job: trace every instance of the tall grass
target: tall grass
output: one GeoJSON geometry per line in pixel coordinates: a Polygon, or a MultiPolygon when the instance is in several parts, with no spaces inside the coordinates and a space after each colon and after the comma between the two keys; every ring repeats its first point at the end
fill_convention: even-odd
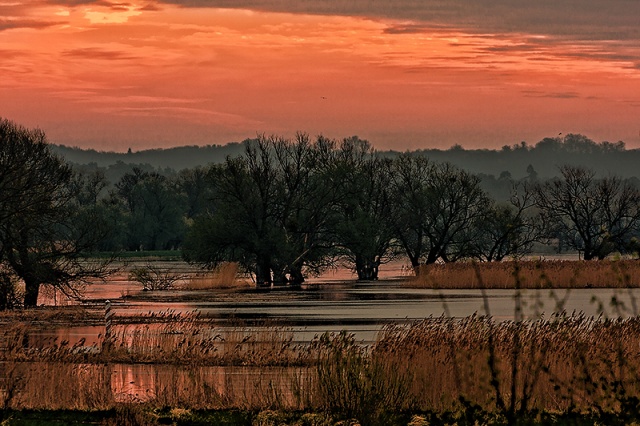
{"type": "Polygon", "coordinates": [[[386,355],[374,348],[373,352],[369,352],[366,348],[358,345],[353,336],[342,332],[337,334],[325,334],[313,343],[313,347],[317,354],[316,375],[312,384],[313,406],[349,419],[354,417],[364,424],[386,423],[397,413],[413,408],[415,397],[410,390],[414,372],[397,357],[394,362],[390,362],[386,355]]]}
{"type": "Polygon", "coordinates": [[[114,401],[111,385],[111,371],[105,364],[96,364],[92,365],[57,362],[3,362],[0,374],[3,385],[4,397],[0,400],[3,404],[2,409],[10,409],[87,410],[107,409],[114,406],[114,401]]]}
{"type": "Polygon", "coordinates": [[[473,316],[457,320],[442,317],[424,320],[408,327],[392,326],[386,328],[373,350],[382,357],[397,366],[406,364],[413,373],[413,393],[418,399],[417,403],[422,409],[449,410],[456,408],[462,399],[489,411],[508,410],[524,413],[533,410],[560,411],[575,410],[583,412],[595,408],[610,411],[618,409],[622,397],[640,397],[639,369],[640,365],[640,319],[636,318],[614,320],[557,315],[551,319],[519,323],[512,321],[496,323],[489,317],[473,316]],[[489,362],[491,350],[494,350],[496,379],[494,382],[489,362]],[[515,360],[516,367],[514,376],[511,368],[515,360]],[[514,342],[521,346],[514,351],[514,342]]]}
{"type": "Polygon", "coordinates": [[[191,276],[184,284],[183,288],[190,290],[230,289],[237,288],[250,287],[250,283],[246,280],[239,278],[239,265],[234,262],[224,262],[213,270],[191,276]]]}
{"type": "MultiPolygon", "coordinates": [[[[309,346],[290,348],[295,357],[286,363],[277,352],[262,352],[240,330],[234,344],[245,348],[233,354],[233,366],[221,368],[197,361],[211,358],[207,347],[195,345],[193,352],[169,355],[169,363],[159,364],[159,358],[167,356],[167,349],[157,349],[157,357],[134,351],[122,358],[112,354],[111,358],[89,357],[90,362],[82,362],[72,354],[67,358],[51,355],[54,351],[24,354],[1,362],[0,379],[4,406],[12,408],[59,409],[104,409],[133,402],[164,406],[219,409],[240,408],[253,410],[274,409],[324,411],[337,418],[356,418],[365,424],[387,424],[396,415],[409,412],[465,413],[471,410],[511,419],[548,412],[627,416],[638,412],[640,397],[640,318],[609,319],[559,314],[545,320],[496,322],[486,316],[472,316],[460,319],[432,318],[406,325],[388,325],[371,347],[364,347],[347,334],[322,335],[309,346]],[[140,385],[134,392],[130,388],[132,383],[140,385]]],[[[270,336],[272,348],[286,347],[289,341],[284,334],[275,333],[270,336]]],[[[184,346],[183,340],[173,340],[174,348],[184,346]]],[[[224,363],[226,358],[219,356],[216,361],[224,363]]]]}
{"type": "Polygon", "coordinates": [[[542,260],[537,261],[515,262],[516,261],[478,263],[472,262],[461,262],[442,264],[421,265],[418,275],[407,280],[407,286],[426,288],[451,289],[463,288],[514,289],[513,272],[516,266],[519,270],[520,288],[540,289],[549,288],[640,288],[640,262],[633,260],[580,261],[542,260]]]}
{"type": "MultiPolygon", "coordinates": [[[[514,301],[515,320],[498,322],[489,316],[474,315],[463,318],[433,317],[411,323],[384,326],[373,345],[364,346],[347,333],[323,334],[308,344],[295,344],[290,330],[277,324],[220,326],[214,320],[169,312],[149,316],[142,324],[116,324],[109,339],[90,347],[63,342],[30,340],[31,321],[13,321],[0,324],[0,404],[2,409],[108,409],[129,404],[190,409],[303,410],[322,412],[333,419],[357,419],[365,425],[399,424],[413,414],[419,414],[414,423],[445,418],[451,423],[482,423],[513,424],[523,417],[544,423],[559,415],[591,416],[604,423],[637,421],[640,416],[640,317],[617,318],[591,317],[561,312],[536,320],[523,320],[520,314],[519,292],[514,301]],[[63,394],[59,389],[73,389],[63,394]]],[[[577,271],[555,262],[543,265],[503,264],[486,268],[476,265],[456,268],[476,280],[480,289],[500,275],[508,272],[512,288],[519,289],[531,283],[550,287],[554,272],[574,280],[577,271]]],[[[609,280],[620,285],[636,280],[633,264],[609,262],[609,280]]],[[[585,265],[598,264],[590,273],[606,265],[588,261],[585,265]]],[[[126,409],[123,416],[136,416],[126,409]]]]}
{"type": "Polygon", "coordinates": [[[50,361],[74,363],[149,363],[160,364],[282,366],[308,364],[310,357],[305,348],[294,344],[291,330],[276,323],[263,323],[249,327],[240,322],[222,327],[214,320],[200,317],[197,313],[183,314],[170,312],[151,313],[139,319],[139,323],[114,325],[108,338],[101,334],[97,343],[88,345],[83,338],[71,345],[69,341],[58,341],[56,337],[40,338],[30,323],[16,322],[0,326],[0,361],[14,361],[23,362],[50,361]]]}

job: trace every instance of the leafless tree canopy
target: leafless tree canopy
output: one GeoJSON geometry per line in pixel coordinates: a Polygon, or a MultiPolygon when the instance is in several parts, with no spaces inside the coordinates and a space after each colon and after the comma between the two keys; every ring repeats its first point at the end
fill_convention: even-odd
{"type": "MultiPolygon", "coordinates": [[[[6,120],[0,120],[0,257],[2,272],[8,277],[7,282],[14,283],[16,279],[24,283],[24,306],[33,306],[37,304],[40,286],[44,284],[54,286],[69,294],[75,294],[86,277],[100,275],[104,270],[103,265],[93,265],[83,260],[83,254],[89,251],[104,230],[94,210],[78,208],[76,187],[72,169],[50,151],[43,131],[26,129],[6,120]]],[[[13,289],[8,283],[2,288],[7,299],[13,289]]]]}

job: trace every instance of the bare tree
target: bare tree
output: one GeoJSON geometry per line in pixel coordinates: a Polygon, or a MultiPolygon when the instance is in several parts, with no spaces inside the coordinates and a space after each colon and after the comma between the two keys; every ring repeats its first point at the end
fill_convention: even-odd
{"type": "Polygon", "coordinates": [[[473,243],[476,238],[480,223],[485,219],[489,200],[480,187],[478,178],[447,163],[433,164],[423,157],[402,155],[395,161],[394,186],[394,216],[396,236],[416,271],[421,262],[428,264],[441,260],[447,262],[473,256],[473,243]]]}
{"type": "Polygon", "coordinates": [[[106,272],[105,263],[91,264],[84,257],[107,231],[96,210],[79,208],[72,169],[60,159],[51,153],[44,133],[39,130],[28,130],[7,120],[0,120],[0,259],[3,271],[23,282],[25,287],[24,304],[28,308],[37,304],[40,287],[44,284],[53,286],[70,295],[76,295],[79,287],[90,277],[100,276],[106,272]]]}
{"type": "Polygon", "coordinates": [[[406,253],[416,273],[428,247],[424,223],[429,206],[429,184],[433,168],[432,163],[425,157],[402,154],[394,162],[392,176],[392,196],[394,233],[402,249],[406,253]]]}
{"type": "Polygon", "coordinates": [[[343,140],[337,154],[336,171],[340,181],[340,196],[337,203],[338,218],[335,223],[338,241],[343,256],[356,272],[359,280],[378,280],[379,266],[393,258],[392,242],[394,237],[391,218],[393,211],[390,203],[391,185],[391,160],[380,158],[367,141],[352,137],[343,140]]]}
{"type": "Polygon", "coordinates": [[[209,180],[213,197],[213,205],[209,213],[196,218],[187,235],[183,249],[186,260],[214,266],[223,261],[238,261],[246,269],[254,273],[258,287],[274,284],[300,284],[304,280],[303,268],[310,270],[321,268],[327,260],[333,241],[328,236],[331,232],[330,226],[335,188],[331,172],[333,145],[320,137],[314,145],[305,134],[298,134],[295,141],[277,137],[261,137],[247,145],[244,156],[227,159],[226,163],[212,168],[209,180]]]}
{"type": "Polygon", "coordinates": [[[509,203],[497,203],[493,201],[488,205],[485,219],[478,223],[478,227],[476,237],[473,242],[474,257],[484,261],[500,261],[509,256],[518,257],[530,253],[532,245],[541,238],[543,229],[541,218],[536,208],[533,193],[527,184],[519,185],[515,184],[509,203]]]}
{"type": "Polygon", "coordinates": [[[552,225],[556,236],[560,236],[567,246],[584,253],[584,260],[602,259],[616,250],[623,250],[640,221],[640,192],[628,182],[612,176],[596,179],[595,172],[581,167],[564,166],[560,169],[562,178],[537,186],[535,192],[536,200],[545,221],[552,225]]]}
{"type": "Polygon", "coordinates": [[[304,281],[303,270],[314,275],[333,262],[334,232],[332,225],[335,221],[335,213],[331,208],[335,203],[337,192],[335,181],[333,160],[335,151],[326,151],[335,147],[333,142],[320,137],[313,143],[306,133],[298,133],[293,141],[278,138],[272,141],[276,161],[275,165],[280,181],[280,189],[277,202],[280,208],[276,217],[276,222],[284,241],[274,257],[273,270],[275,284],[299,285],[304,281]]]}
{"type": "Polygon", "coordinates": [[[479,186],[479,178],[463,170],[458,169],[447,163],[435,165],[429,188],[429,200],[427,212],[425,219],[425,229],[429,245],[425,263],[430,264],[440,259],[446,262],[468,257],[472,254],[472,246],[479,224],[486,219],[486,207],[490,203],[489,199],[479,186]]]}

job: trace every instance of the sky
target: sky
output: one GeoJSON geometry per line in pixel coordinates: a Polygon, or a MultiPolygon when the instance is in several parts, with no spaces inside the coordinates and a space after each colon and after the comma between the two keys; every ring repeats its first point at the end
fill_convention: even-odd
{"type": "Polygon", "coordinates": [[[640,0],[541,0],[526,2],[507,0],[313,0],[134,0],[127,2],[104,0],[0,0],[0,116],[25,126],[43,129],[52,143],[109,151],[124,151],[187,145],[225,144],[264,134],[291,137],[298,131],[335,138],[356,135],[371,142],[375,148],[402,150],[452,147],[497,149],[524,141],[533,144],[543,138],[578,132],[596,141],[625,142],[628,148],[640,148],[640,0]]]}

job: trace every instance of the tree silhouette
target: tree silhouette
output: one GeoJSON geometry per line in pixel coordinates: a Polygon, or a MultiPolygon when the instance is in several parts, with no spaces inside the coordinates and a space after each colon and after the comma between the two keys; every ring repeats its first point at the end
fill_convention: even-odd
{"type": "MultiPolygon", "coordinates": [[[[84,256],[107,231],[97,211],[81,208],[78,202],[78,186],[74,185],[73,172],[63,161],[51,153],[44,133],[39,130],[29,130],[2,118],[0,122],[0,258],[4,274],[25,283],[24,306],[31,307],[36,306],[41,285],[45,284],[53,286],[68,294],[76,294],[78,287],[89,277],[100,276],[106,272],[104,264],[91,264],[83,261],[84,256]]],[[[2,279],[3,283],[15,281],[11,279],[2,279]]]]}
{"type": "Polygon", "coordinates": [[[188,232],[183,249],[184,259],[213,266],[224,261],[237,261],[254,274],[258,286],[289,284],[299,285],[303,280],[303,267],[313,271],[323,267],[334,244],[331,225],[333,212],[330,207],[334,204],[336,186],[334,180],[331,158],[334,154],[334,145],[321,137],[313,145],[306,134],[298,134],[294,142],[278,137],[261,137],[247,145],[244,156],[227,159],[223,165],[212,166],[208,180],[213,194],[212,205],[208,213],[197,217],[188,232]]]}
{"type": "Polygon", "coordinates": [[[335,224],[337,232],[338,244],[342,249],[343,255],[355,271],[360,280],[378,280],[378,271],[381,264],[390,260],[393,254],[392,248],[393,232],[391,216],[393,212],[390,202],[391,190],[391,166],[392,160],[380,158],[367,142],[353,137],[343,140],[337,154],[336,168],[340,183],[339,196],[337,207],[339,214],[335,224]]]}
{"type": "Polygon", "coordinates": [[[471,256],[473,252],[473,243],[477,236],[479,225],[486,217],[486,208],[489,204],[489,199],[479,186],[480,179],[447,163],[434,164],[424,157],[408,155],[402,155],[395,161],[393,176],[393,202],[395,229],[395,234],[416,272],[420,263],[432,264],[439,260],[452,261],[471,256]]]}
{"type": "Polygon", "coordinates": [[[430,202],[428,189],[432,172],[432,164],[426,157],[403,154],[394,161],[392,176],[392,201],[394,234],[409,259],[412,266],[417,274],[421,261],[429,247],[426,240],[425,221],[430,202]]]}
{"type": "Polygon", "coordinates": [[[546,222],[552,225],[554,230],[570,248],[583,252],[585,261],[596,258],[602,259],[614,251],[624,249],[640,221],[640,192],[628,182],[612,176],[596,180],[595,172],[585,168],[572,166],[563,166],[561,170],[562,178],[536,186],[536,201],[546,222]]]}
{"type": "Polygon", "coordinates": [[[509,203],[498,203],[492,200],[487,207],[486,215],[484,220],[477,222],[478,227],[476,236],[472,242],[472,249],[476,258],[483,261],[500,261],[507,257],[520,257],[531,252],[533,243],[540,240],[543,232],[543,226],[540,216],[535,208],[534,196],[533,192],[528,185],[519,185],[515,183],[509,203]]]}

